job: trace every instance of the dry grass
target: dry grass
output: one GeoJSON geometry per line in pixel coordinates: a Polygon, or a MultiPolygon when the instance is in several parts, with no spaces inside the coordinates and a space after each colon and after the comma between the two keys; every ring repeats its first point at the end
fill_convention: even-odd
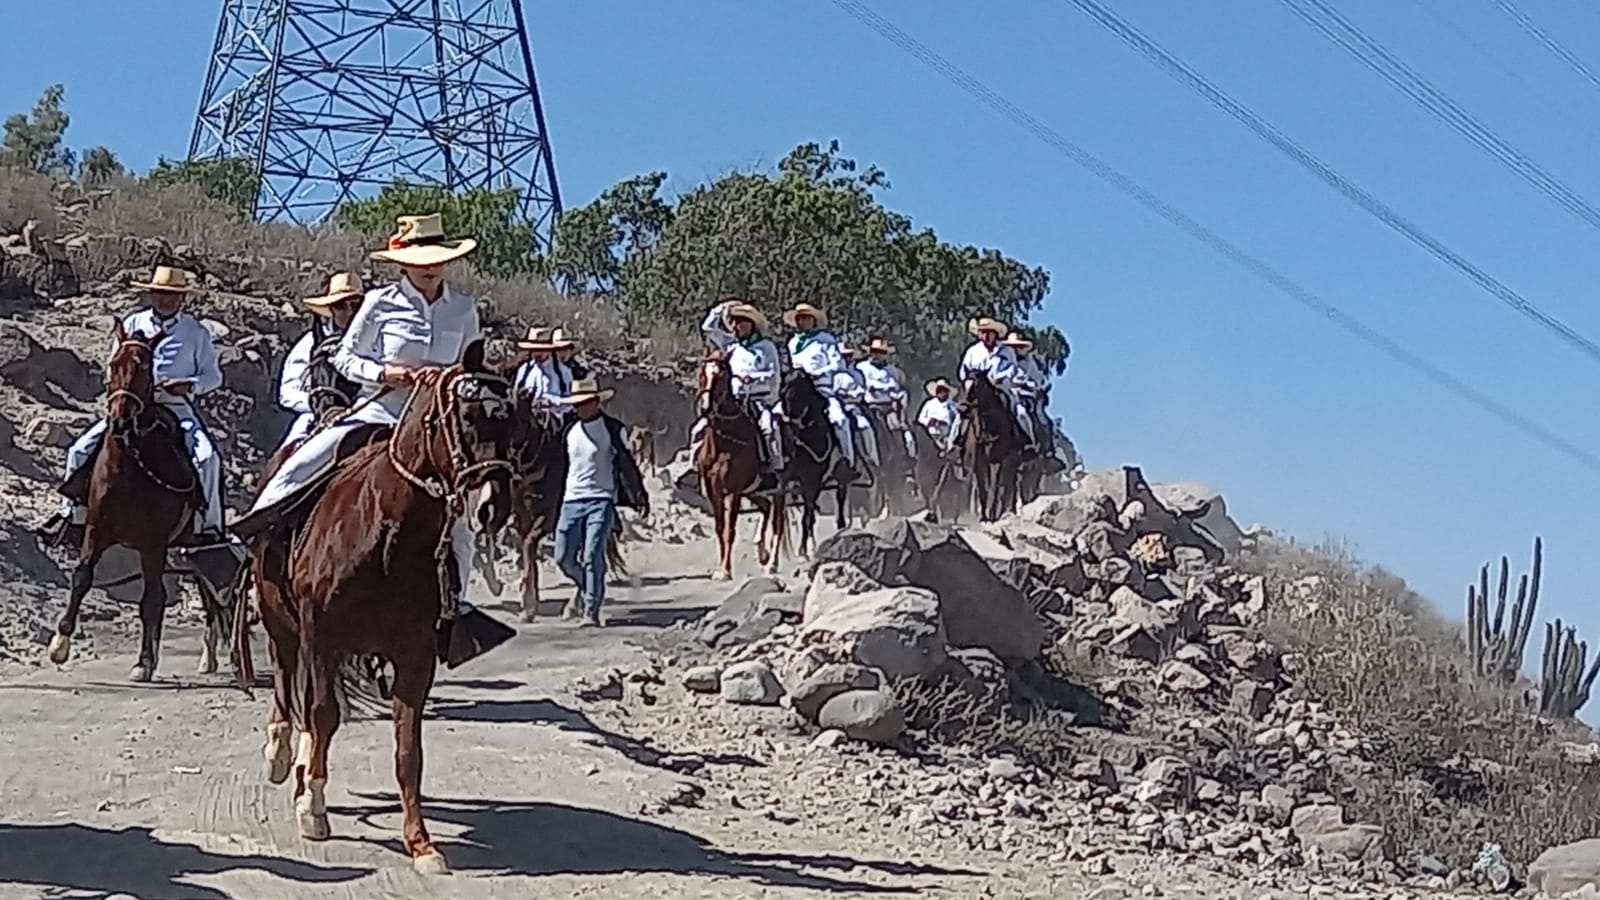
{"type": "Polygon", "coordinates": [[[0,233],[18,233],[29,220],[38,221],[40,230],[46,235],[54,235],[61,229],[53,192],[56,182],[50,177],[23,170],[0,167],[0,233]]]}
{"type": "Polygon", "coordinates": [[[1562,741],[1590,742],[1594,734],[1578,723],[1541,720],[1530,712],[1529,685],[1503,686],[1472,679],[1457,625],[1445,621],[1401,580],[1381,570],[1362,568],[1343,547],[1327,546],[1312,551],[1278,545],[1246,560],[1245,566],[1267,575],[1272,591],[1268,632],[1277,644],[1304,655],[1303,688],[1372,744],[1377,772],[1343,785],[1352,792],[1351,814],[1384,825],[1400,847],[1457,864],[1468,862],[1485,840],[1500,843],[1512,858],[1525,864],[1547,847],[1600,833],[1600,768],[1566,762],[1556,747],[1562,741]],[[1318,579],[1300,593],[1291,587],[1309,575],[1318,579]]]}

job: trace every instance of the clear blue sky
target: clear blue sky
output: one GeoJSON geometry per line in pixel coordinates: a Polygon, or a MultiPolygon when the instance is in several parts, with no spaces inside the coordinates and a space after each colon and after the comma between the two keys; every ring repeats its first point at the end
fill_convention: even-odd
{"type": "MultiPolygon", "coordinates": [[[[575,206],[623,176],[662,167],[682,186],[737,166],[772,162],[799,141],[839,138],[848,154],[884,167],[895,185],[886,200],[951,240],[996,246],[1053,274],[1045,318],[1067,330],[1075,347],[1070,374],[1056,385],[1055,406],[1092,468],[1136,461],[1154,479],[1202,478],[1224,490],[1235,517],[1309,538],[1340,534],[1459,616],[1463,586],[1482,562],[1507,551],[1524,567],[1535,532],[1546,536],[1547,574],[1544,609],[1600,634],[1583,560],[1599,534],[1600,478],[1347,336],[1125,198],[897,50],[831,4],[710,1],[682,4],[590,0],[526,5],[563,195],[575,206]]],[[[1036,116],[1328,300],[1579,445],[1600,450],[1593,395],[1600,366],[1560,344],[1348,203],[1063,3],[981,4],[951,0],[873,0],[877,10],[1036,116]]],[[[1227,0],[1193,2],[1115,2],[1116,10],[1257,112],[1483,268],[1584,333],[1599,337],[1600,234],[1521,183],[1274,3],[1227,0]]],[[[110,145],[135,168],[184,154],[221,0],[57,1],[9,5],[0,71],[0,111],[24,110],[49,82],[66,83],[73,146],[110,145]]],[[[1594,143],[1600,128],[1600,91],[1572,72],[1484,0],[1335,0],[1341,11],[1584,196],[1600,202],[1594,143]]],[[[1600,69],[1600,11],[1574,3],[1519,0],[1537,21],[1600,69]]]]}

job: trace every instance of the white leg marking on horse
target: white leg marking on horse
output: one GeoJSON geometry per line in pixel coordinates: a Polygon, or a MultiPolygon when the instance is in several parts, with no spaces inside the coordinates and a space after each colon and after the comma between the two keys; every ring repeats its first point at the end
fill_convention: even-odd
{"type": "Polygon", "coordinates": [[[273,784],[282,784],[287,780],[293,761],[293,749],[290,742],[291,734],[291,725],[287,722],[278,722],[267,725],[267,739],[262,752],[267,763],[267,780],[273,784]]]}
{"type": "Polygon", "coordinates": [[[51,662],[58,665],[63,664],[69,660],[71,653],[71,637],[58,633],[50,641],[48,647],[48,656],[51,662]]]}
{"type": "Polygon", "coordinates": [[[199,674],[214,674],[218,669],[217,646],[219,638],[220,626],[214,622],[207,622],[198,668],[199,674]]]}
{"type": "Polygon", "coordinates": [[[436,850],[429,853],[414,857],[412,861],[414,871],[419,874],[429,876],[450,874],[450,870],[442,854],[436,850]]]}
{"type": "Polygon", "coordinates": [[[326,778],[313,778],[307,780],[307,790],[296,801],[296,815],[301,835],[308,840],[325,840],[331,836],[331,830],[327,816],[325,800],[326,778]]]}

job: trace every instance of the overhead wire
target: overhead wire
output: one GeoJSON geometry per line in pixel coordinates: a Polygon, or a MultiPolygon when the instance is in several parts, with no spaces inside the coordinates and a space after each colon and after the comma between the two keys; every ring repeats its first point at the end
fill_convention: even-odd
{"type": "Polygon", "coordinates": [[[1147,35],[1096,0],[1062,0],[1083,13],[1219,109],[1246,126],[1251,131],[1389,227],[1446,264],[1460,272],[1485,291],[1595,361],[1600,363],[1600,345],[1549,313],[1538,308],[1513,289],[1485,271],[1337,171],[1152,40],[1147,35]]]}
{"type": "Polygon", "coordinates": [[[1028,132],[1114,188],[1331,323],[1441,387],[1594,472],[1600,473],[1600,457],[1474,388],[1333,305],[1170,204],[1007,99],[858,0],[831,0],[836,6],[1007,119],[1028,132]]]}
{"type": "Polygon", "coordinates": [[[1600,230],[1600,209],[1483,123],[1322,0],[1278,0],[1287,8],[1316,31],[1357,59],[1399,91],[1540,192],[1595,229],[1600,230]]]}
{"type": "Polygon", "coordinates": [[[1600,76],[1591,68],[1562,44],[1542,29],[1525,13],[1510,0],[1493,0],[1495,6],[1516,23],[1519,27],[1593,86],[1600,88],[1600,76]]]}

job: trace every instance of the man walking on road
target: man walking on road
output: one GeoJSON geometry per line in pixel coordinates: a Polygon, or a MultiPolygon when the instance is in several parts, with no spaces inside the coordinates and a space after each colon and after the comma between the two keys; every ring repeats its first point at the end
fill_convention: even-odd
{"type": "Polygon", "coordinates": [[[614,395],[611,389],[600,390],[594,380],[586,377],[573,383],[572,393],[563,400],[575,413],[562,434],[566,460],[563,500],[555,534],[555,554],[558,567],[580,589],[574,604],[568,604],[567,615],[580,615],[584,626],[601,626],[600,610],[605,594],[607,567],[607,544],[619,506],[631,508],[648,517],[649,498],[636,462],[632,457],[623,423],[603,411],[600,404],[614,395]]]}

